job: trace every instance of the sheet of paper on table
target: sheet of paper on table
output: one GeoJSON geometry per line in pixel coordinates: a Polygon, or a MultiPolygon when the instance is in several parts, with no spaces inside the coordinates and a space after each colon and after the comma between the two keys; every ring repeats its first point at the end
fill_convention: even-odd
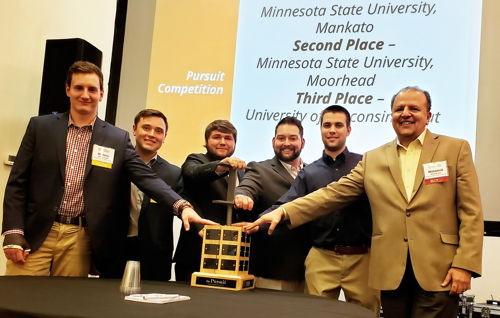
{"type": "Polygon", "coordinates": [[[177,294],[166,294],[152,293],[147,294],[134,294],[127,296],[125,296],[125,300],[131,301],[142,302],[147,303],[162,304],[181,301],[190,300],[190,297],[177,294]]]}

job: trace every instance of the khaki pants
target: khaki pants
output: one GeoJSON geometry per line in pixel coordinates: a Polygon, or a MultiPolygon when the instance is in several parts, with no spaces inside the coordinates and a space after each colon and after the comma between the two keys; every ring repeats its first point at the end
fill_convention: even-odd
{"type": "Polygon", "coordinates": [[[260,277],[256,277],[255,286],[258,288],[270,289],[284,291],[294,292],[298,292],[303,293],[304,291],[304,281],[289,280],[282,280],[272,279],[260,277]]]}
{"type": "Polygon", "coordinates": [[[368,272],[369,258],[370,254],[340,255],[332,251],[320,248],[312,247],[305,261],[306,270],[305,277],[306,278],[305,289],[307,293],[331,298],[338,299],[341,289],[343,290],[347,302],[359,304],[377,313],[377,317],[380,312],[380,291],[368,287],[368,272]]]}
{"type": "Polygon", "coordinates": [[[90,251],[90,241],[86,228],[76,225],[68,225],[54,222],[48,235],[40,248],[32,254],[29,255],[25,264],[18,264],[8,260],[6,266],[6,275],[50,276],[69,276],[88,277],[91,262],[90,251]]]}

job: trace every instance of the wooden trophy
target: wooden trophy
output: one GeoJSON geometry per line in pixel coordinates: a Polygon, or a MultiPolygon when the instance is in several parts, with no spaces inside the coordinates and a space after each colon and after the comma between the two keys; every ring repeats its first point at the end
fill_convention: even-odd
{"type": "Polygon", "coordinates": [[[229,171],[228,184],[227,201],[219,200],[214,200],[213,203],[220,204],[225,204],[227,207],[227,217],[226,221],[227,225],[208,225],[204,227],[204,233],[200,269],[200,271],[192,274],[191,282],[191,286],[195,286],[231,290],[242,290],[253,289],[255,286],[255,276],[248,274],[250,249],[250,236],[245,233],[242,227],[230,226],[232,222],[232,211],[234,203],[234,199],[237,175],[235,168],[229,171]]]}

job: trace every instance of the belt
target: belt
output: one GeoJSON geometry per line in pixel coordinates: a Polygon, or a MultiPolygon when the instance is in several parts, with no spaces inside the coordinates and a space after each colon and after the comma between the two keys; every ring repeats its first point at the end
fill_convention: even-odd
{"type": "Polygon", "coordinates": [[[368,253],[369,249],[370,248],[366,245],[354,246],[348,246],[336,245],[332,247],[326,247],[325,249],[331,250],[335,252],[337,254],[345,255],[364,254],[368,253]]]}
{"type": "Polygon", "coordinates": [[[80,219],[81,221],[81,225],[84,227],[88,226],[87,225],[86,218],[83,216],[79,216],[75,217],[60,215],[62,214],[57,214],[55,220],[56,222],[64,224],[79,225],[80,225],[80,219]]]}

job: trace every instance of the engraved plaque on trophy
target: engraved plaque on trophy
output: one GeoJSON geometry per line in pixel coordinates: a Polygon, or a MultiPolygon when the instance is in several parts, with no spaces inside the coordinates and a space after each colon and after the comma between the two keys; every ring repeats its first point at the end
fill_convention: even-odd
{"type": "Polygon", "coordinates": [[[234,202],[234,191],[236,183],[236,170],[231,170],[228,179],[228,192],[227,201],[214,201],[214,203],[225,204],[227,207],[227,225],[209,225],[204,227],[204,232],[200,270],[192,274],[191,285],[202,287],[235,290],[240,290],[253,289],[255,285],[255,276],[248,274],[250,250],[250,236],[245,233],[242,227],[230,226],[232,215],[232,209],[234,202]]]}

